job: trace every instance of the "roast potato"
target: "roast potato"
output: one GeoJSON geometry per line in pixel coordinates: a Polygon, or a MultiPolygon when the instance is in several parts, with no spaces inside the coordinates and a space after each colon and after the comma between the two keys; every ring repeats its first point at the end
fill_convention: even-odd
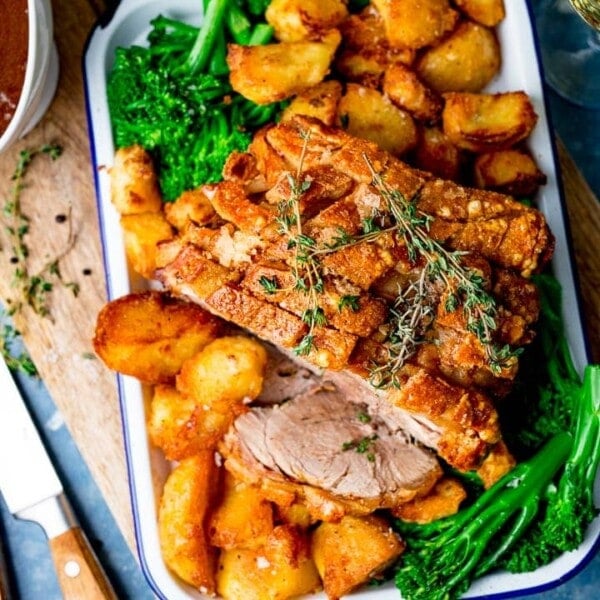
{"type": "Polygon", "coordinates": [[[309,116],[316,118],[328,125],[334,125],[336,119],[338,104],[342,94],[342,84],[336,80],[328,80],[306,89],[298,94],[284,110],[281,117],[281,121],[291,120],[297,114],[309,116]]]}
{"type": "Polygon", "coordinates": [[[463,92],[479,92],[488,84],[499,71],[501,64],[500,48],[495,34],[492,30],[473,22],[467,21],[459,24],[455,31],[439,44],[426,50],[416,63],[415,68],[418,75],[428,86],[439,93],[454,91],[463,92]]]}
{"type": "Polygon", "coordinates": [[[132,146],[118,149],[115,154],[113,165],[109,170],[111,200],[119,214],[126,215],[149,212],[157,212],[161,210],[162,199],[154,166],[150,155],[139,145],[132,146]]]}
{"type": "Polygon", "coordinates": [[[338,115],[339,123],[352,135],[375,142],[379,147],[390,152],[396,156],[400,156],[415,146],[417,139],[417,130],[412,116],[407,112],[395,106],[377,90],[352,83],[348,83],[346,92],[339,102],[338,109],[338,115]]]}
{"type": "Polygon", "coordinates": [[[438,120],[443,106],[442,99],[439,95],[421,81],[412,69],[400,63],[395,63],[386,69],[383,80],[383,92],[399,107],[407,111],[417,119],[422,121],[431,122],[438,120]]]}
{"type": "Polygon", "coordinates": [[[438,126],[432,126],[430,127],[422,127],[419,133],[417,146],[414,154],[415,166],[421,169],[429,172],[441,178],[456,181],[460,181],[463,158],[462,156],[463,152],[455,145],[450,140],[438,126]]]}
{"type": "Polygon", "coordinates": [[[434,44],[442,38],[445,34],[453,29],[458,18],[458,13],[450,7],[448,0],[373,0],[374,5],[380,13],[383,20],[387,39],[392,47],[417,49],[434,44]]]}
{"type": "Polygon", "coordinates": [[[230,71],[230,81],[234,90],[257,104],[265,104],[286,99],[322,81],[328,72],[332,59],[341,39],[339,31],[334,28],[322,36],[319,41],[284,42],[264,45],[248,46],[228,44],[227,61],[230,71]]]}
{"type": "Polygon", "coordinates": [[[395,516],[405,521],[415,522],[424,524],[448,516],[455,514],[459,509],[460,505],[466,497],[466,490],[459,480],[451,477],[444,477],[437,482],[434,487],[426,496],[416,498],[413,500],[398,506],[393,512],[395,516]]]}
{"type": "Polygon", "coordinates": [[[153,279],[157,265],[157,247],[159,242],[167,240],[173,237],[173,230],[162,212],[148,212],[125,215],[121,217],[120,222],[123,233],[123,238],[126,255],[131,267],[135,272],[148,279],[153,279]]]}
{"type": "Polygon", "coordinates": [[[416,50],[408,48],[391,48],[386,37],[383,22],[380,15],[374,7],[370,5],[357,14],[352,14],[341,23],[342,42],[335,59],[335,70],[346,80],[377,88],[384,72],[387,67],[398,62],[409,65],[414,61],[416,50]]]}
{"type": "Polygon", "coordinates": [[[479,153],[487,151],[507,149],[528,137],[537,122],[537,115],[527,94],[521,91],[492,94],[450,93],[444,95],[445,103],[442,115],[443,131],[454,144],[461,148],[479,153]]]}
{"type": "Polygon", "coordinates": [[[167,220],[170,224],[178,230],[184,229],[187,224],[191,222],[200,225],[207,225],[216,216],[215,212],[201,187],[196,189],[185,191],[173,202],[164,203],[164,213],[167,220]]]}
{"type": "Polygon", "coordinates": [[[283,600],[317,591],[321,586],[318,573],[314,563],[310,556],[308,542],[305,534],[298,529],[287,525],[282,525],[274,528],[263,545],[254,549],[233,549],[221,551],[217,576],[217,592],[226,600],[283,600]]]}
{"type": "Polygon", "coordinates": [[[207,449],[216,449],[217,445],[231,424],[233,415],[210,410],[205,406],[200,405],[193,399],[178,392],[174,386],[160,384],[155,386],[150,404],[147,426],[149,438],[154,445],[162,450],[167,460],[181,460],[207,449]]]}
{"type": "Polygon", "coordinates": [[[272,0],[268,6],[265,15],[266,20],[274,29],[275,36],[279,41],[290,42],[313,39],[321,32],[337,27],[348,14],[345,2],[341,0],[272,0]]]}
{"type": "Polygon", "coordinates": [[[216,550],[209,545],[206,530],[206,516],[218,486],[219,474],[213,451],[204,451],[180,462],[169,475],[164,486],[158,513],[158,526],[161,552],[167,567],[183,580],[206,593],[215,593],[215,584],[216,550]]]}
{"type": "Polygon", "coordinates": [[[265,544],[268,536],[273,530],[274,526],[272,505],[260,493],[257,487],[235,480],[232,475],[226,472],[224,491],[215,509],[211,513],[208,523],[209,538],[212,545],[225,549],[242,548],[256,548],[265,544]]]}
{"type": "Polygon", "coordinates": [[[184,361],[191,357],[216,337],[222,322],[198,306],[172,297],[165,293],[153,291],[129,294],[105,304],[98,315],[93,340],[94,350],[110,369],[138,378],[142,382],[154,384],[171,382],[180,370],[184,361]]]}
{"type": "Polygon", "coordinates": [[[338,522],[323,522],[312,533],[312,555],[323,583],[324,590],[329,598],[334,599],[342,597],[377,575],[395,560],[404,551],[404,543],[391,529],[388,522],[383,518],[372,515],[360,517],[346,515],[338,522]]]}
{"type": "Polygon", "coordinates": [[[488,189],[515,196],[530,196],[535,194],[540,186],[546,182],[546,176],[538,167],[531,154],[524,150],[508,149],[492,152],[482,153],[476,157],[473,167],[474,171],[474,182],[477,187],[488,189]]]}
{"type": "Polygon", "coordinates": [[[471,19],[489,27],[493,27],[499,24],[505,18],[505,13],[504,0],[454,0],[457,7],[471,19]]]}
{"type": "Polygon", "coordinates": [[[183,394],[194,399],[200,405],[225,414],[238,414],[246,403],[257,397],[261,391],[267,359],[266,351],[260,343],[248,337],[242,336],[225,336],[216,339],[207,345],[199,352],[184,362],[176,380],[176,387],[183,394]]]}

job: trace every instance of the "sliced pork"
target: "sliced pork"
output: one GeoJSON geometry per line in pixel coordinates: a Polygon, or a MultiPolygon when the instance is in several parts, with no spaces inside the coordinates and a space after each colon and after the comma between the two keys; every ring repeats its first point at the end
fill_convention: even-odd
{"type": "Polygon", "coordinates": [[[508,392],[519,366],[514,355],[499,367],[491,364],[488,349],[474,332],[462,307],[449,308],[447,291],[438,283],[426,282],[425,297],[430,309],[428,327],[407,357],[395,369],[385,386],[374,386],[373,372],[392,363],[389,336],[396,297],[414,288],[428,264],[424,258],[411,255],[403,236],[389,226],[393,221],[381,191],[374,183],[375,175],[429,219],[428,234],[434,242],[463,253],[464,267],[479,275],[483,288],[496,302],[493,337],[497,345],[519,347],[531,341],[539,309],[538,293],[527,277],[544,267],[553,252],[553,239],[541,212],[500,194],[464,188],[411,168],[372,144],[308,118],[300,118],[259,131],[247,153],[233,155],[225,168],[225,182],[202,188],[216,212],[209,225],[191,222],[160,249],[157,277],[170,292],[188,298],[292,355],[310,331],[312,343],[307,353],[297,358],[304,366],[322,371],[349,398],[379,406],[380,416],[391,410],[396,432],[404,431],[462,471],[477,468],[501,436],[494,401],[508,392]],[[321,248],[334,247],[319,258],[320,277],[319,305],[325,321],[309,329],[305,312],[310,306],[306,292],[296,285],[297,253],[281,226],[281,208],[297,190],[291,189],[300,182],[306,183],[295,204],[305,234],[321,248]],[[365,223],[376,216],[384,231],[364,239],[365,223]],[[335,246],[341,236],[358,236],[354,242],[335,246]],[[347,297],[354,301],[340,308],[347,297]]]}
{"type": "Polygon", "coordinates": [[[443,473],[434,454],[414,443],[407,434],[392,427],[367,404],[351,402],[331,384],[317,386],[285,403],[269,407],[254,408],[237,419],[221,447],[228,467],[243,478],[258,483],[269,490],[290,491],[301,498],[321,518],[338,518],[340,511],[356,514],[368,513],[380,508],[393,508],[429,491],[443,473]],[[315,488],[326,493],[327,503],[322,494],[317,493],[318,502],[313,502],[315,488]]]}

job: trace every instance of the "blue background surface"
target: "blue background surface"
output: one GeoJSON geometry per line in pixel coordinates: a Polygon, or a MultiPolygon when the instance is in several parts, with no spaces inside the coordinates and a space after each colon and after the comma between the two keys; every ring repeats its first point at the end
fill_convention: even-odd
{"type": "MultiPolygon", "coordinates": [[[[59,412],[40,381],[19,376],[18,380],[49,451],[56,465],[76,514],[101,560],[120,598],[142,600],[154,597],[140,570],[70,436],[59,412]]],[[[11,562],[10,567],[16,577],[17,597],[26,600],[59,600],[61,596],[44,534],[37,524],[16,520],[8,512],[0,496],[0,520],[11,562]]],[[[548,90],[550,116],[554,127],[597,196],[600,197],[600,111],[589,111],[573,105],[548,90]]],[[[600,554],[597,554],[581,572],[560,587],[528,597],[550,600],[589,600],[600,596],[600,554]]],[[[534,8],[540,4],[540,0],[531,2],[534,8]]]]}

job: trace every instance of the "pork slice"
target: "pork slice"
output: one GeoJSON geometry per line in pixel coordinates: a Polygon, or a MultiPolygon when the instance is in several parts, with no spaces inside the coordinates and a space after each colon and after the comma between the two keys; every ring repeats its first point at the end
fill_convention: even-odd
{"type": "Polygon", "coordinates": [[[265,408],[254,408],[236,419],[221,449],[228,465],[231,458],[238,464],[234,469],[239,475],[241,459],[245,473],[260,473],[260,477],[289,486],[290,482],[300,486],[320,489],[352,507],[349,512],[362,512],[385,508],[391,508],[429,491],[442,474],[438,461],[433,453],[416,444],[403,431],[394,431],[378,414],[371,412],[368,404],[350,402],[332,385],[319,385],[283,404],[265,408]]]}

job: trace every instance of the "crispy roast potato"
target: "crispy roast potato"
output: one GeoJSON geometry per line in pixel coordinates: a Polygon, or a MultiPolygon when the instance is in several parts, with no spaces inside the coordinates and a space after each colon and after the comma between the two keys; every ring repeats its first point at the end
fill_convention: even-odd
{"type": "Polygon", "coordinates": [[[477,156],[474,162],[474,182],[477,187],[488,189],[515,196],[524,196],[535,195],[540,185],[546,184],[546,176],[538,167],[531,154],[524,150],[509,149],[492,152],[483,153],[477,156]]]}
{"type": "Polygon", "coordinates": [[[206,530],[206,517],[218,487],[219,474],[213,451],[204,451],[180,462],[169,475],[165,484],[158,511],[158,523],[161,552],[166,565],[184,581],[207,593],[215,593],[216,550],[209,545],[206,530]]]}
{"type": "Polygon", "coordinates": [[[339,102],[338,109],[338,121],[352,135],[375,142],[379,146],[395,155],[400,156],[415,146],[417,139],[417,130],[412,116],[407,112],[395,106],[377,90],[352,83],[348,83],[346,92],[339,102]]]}
{"type": "Polygon", "coordinates": [[[217,215],[201,187],[196,189],[185,191],[173,202],[164,203],[164,213],[167,220],[170,224],[178,230],[183,230],[187,224],[191,222],[200,225],[207,225],[217,215]]]}
{"type": "Polygon", "coordinates": [[[226,472],[223,496],[211,513],[208,523],[208,531],[211,544],[223,549],[244,548],[250,549],[262,546],[267,542],[267,538],[274,528],[272,505],[259,492],[257,487],[235,480],[233,476],[226,472]]]}
{"type": "Polygon", "coordinates": [[[170,383],[186,361],[215,338],[220,328],[221,321],[198,306],[156,291],[129,294],[105,304],[97,318],[93,343],[96,353],[110,369],[135,377],[146,384],[170,383]]]}
{"type": "Polygon", "coordinates": [[[500,48],[495,33],[490,29],[476,23],[467,21],[459,24],[455,31],[439,44],[426,50],[418,60],[415,66],[417,74],[426,84],[439,93],[454,91],[461,92],[479,92],[488,84],[499,71],[501,63],[500,48]]]}
{"type": "Polygon", "coordinates": [[[461,148],[481,153],[487,151],[507,149],[528,137],[537,122],[537,115],[529,98],[523,91],[492,94],[450,93],[444,94],[445,104],[442,115],[443,131],[454,144],[461,148]]]}
{"type": "Polygon", "coordinates": [[[147,426],[149,438],[154,445],[162,450],[167,460],[180,460],[196,454],[206,449],[215,449],[232,422],[233,415],[212,410],[207,410],[206,406],[199,405],[195,400],[178,392],[176,388],[170,385],[158,384],[154,389],[149,411],[147,426]]]}
{"type": "Polygon", "coordinates": [[[486,490],[493,485],[506,474],[516,465],[516,461],[504,441],[500,441],[492,447],[491,451],[486,457],[481,465],[476,471],[481,480],[486,490]]]}
{"type": "Polygon", "coordinates": [[[148,279],[153,279],[157,265],[157,247],[159,242],[167,240],[174,236],[173,230],[162,212],[149,212],[124,215],[120,218],[120,223],[123,233],[125,252],[132,269],[137,273],[148,279]]]}
{"type": "Polygon", "coordinates": [[[464,487],[459,480],[449,477],[444,477],[437,482],[434,487],[426,496],[413,499],[413,500],[398,506],[393,512],[394,515],[405,521],[414,522],[424,524],[457,513],[461,504],[467,495],[464,487]]]}
{"type": "Polygon", "coordinates": [[[391,48],[386,37],[383,22],[380,15],[372,5],[369,5],[359,13],[351,15],[341,23],[342,42],[335,59],[335,69],[345,80],[355,82],[372,87],[378,87],[382,76],[387,67],[398,62],[409,65],[414,61],[416,51],[409,48],[391,48]]]}
{"type": "Polygon", "coordinates": [[[505,13],[504,0],[454,0],[457,7],[471,19],[489,27],[493,27],[499,24],[505,18],[505,13]]]}
{"type": "Polygon", "coordinates": [[[345,3],[340,0],[272,0],[267,8],[265,15],[267,21],[274,29],[275,38],[284,42],[290,42],[313,39],[321,33],[338,26],[348,13],[345,3]]]}
{"type": "Polygon", "coordinates": [[[154,166],[150,156],[139,144],[128,147],[118,149],[115,154],[113,166],[109,170],[110,181],[111,201],[120,215],[126,215],[150,212],[160,212],[162,205],[162,199],[154,166]]]}
{"type": "Polygon", "coordinates": [[[243,410],[244,404],[256,398],[261,391],[267,359],[266,351],[260,343],[248,337],[242,336],[226,336],[216,339],[207,345],[198,353],[185,361],[176,379],[176,387],[183,394],[195,399],[197,403],[209,409],[234,416],[243,410]]]}
{"type": "Polygon", "coordinates": [[[421,169],[432,173],[441,178],[456,181],[460,180],[462,164],[462,152],[458,147],[454,145],[439,127],[433,126],[431,127],[423,127],[420,129],[418,141],[414,156],[415,158],[415,166],[421,169]]]}
{"type": "Polygon", "coordinates": [[[373,0],[374,5],[382,16],[387,39],[392,47],[417,49],[434,44],[440,40],[445,34],[453,29],[458,19],[458,13],[450,7],[448,0],[373,0]]]}
{"type": "Polygon", "coordinates": [[[313,117],[318,119],[329,126],[334,125],[336,120],[338,104],[342,94],[342,84],[336,80],[328,80],[306,89],[295,96],[295,97],[282,113],[281,121],[291,120],[294,116],[299,114],[313,117]]]}
{"type": "Polygon", "coordinates": [[[284,42],[257,46],[228,45],[227,61],[230,71],[230,81],[234,90],[257,104],[264,104],[286,99],[322,81],[328,72],[332,59],[341,39],[339,30],[333,29],[323,35],[319,41],[284,42]]]}
{"type": "Polygon", "coordinates": [[[383,80],[383,92],[399,107],[407,111],[417,119],[422,121],[431,122],[435,121],[439,118],[443,105],[442,98],[435,92],[421,81],[415,72],[410,68],[400,63],[396,63],[386,69],[383,80]]]}
{"type": "Polygon", "coordinates": [[[226,600],[283,600],[317,591],[321,586],[318,573],[314,563],[309,554],[309,545],[305,533],[288,525],[282,525],[274,528],[267,538],[265,544],[255,549],[232,549],[221,552],[217,574],[217,592],[226,600]]]}
{"type": "Polygon", "coordinates": [[[312,534],[312,555],[323,582],[324,591],[330,599],[337,599],[347,594],[378,574],[394,561],[404,551],[404,542],[394,533],[385,519],[372,515],[361,517],[346,515],[338,522],[322,522],[312,534]]]}

